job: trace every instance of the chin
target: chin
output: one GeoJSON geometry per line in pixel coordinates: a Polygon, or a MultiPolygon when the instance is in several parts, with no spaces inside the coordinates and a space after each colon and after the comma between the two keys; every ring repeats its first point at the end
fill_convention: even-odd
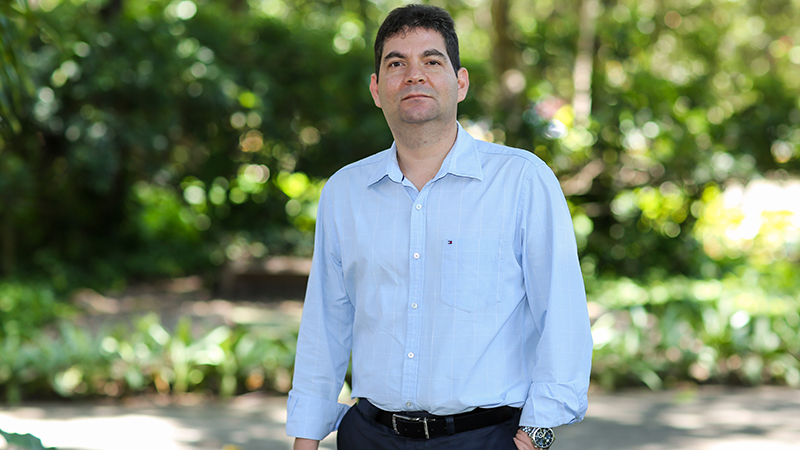
{"type": "Polygon", "coordinates": [[[439,115],[431,114],[401,114],[399,118],[403,123],[412,124],[421,124],[433,121],[437,119],[439,115]]]}

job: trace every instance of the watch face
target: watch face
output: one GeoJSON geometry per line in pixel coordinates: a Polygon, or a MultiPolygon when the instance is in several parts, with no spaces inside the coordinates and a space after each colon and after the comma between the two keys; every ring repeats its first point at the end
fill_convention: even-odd
{"type": "Polygon", "coordinates": [[[532,439],[534,444],[538,447],[542,449],[547,449],[552,446],[555,439],[554,433],[551,428],[538,428],[534,431],[534,435],[532,439]]]}

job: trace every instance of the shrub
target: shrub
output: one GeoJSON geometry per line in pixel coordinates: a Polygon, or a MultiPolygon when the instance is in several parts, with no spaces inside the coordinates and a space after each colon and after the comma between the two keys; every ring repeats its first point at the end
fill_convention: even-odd
{"type": "Polygon", "coordinates": [[[93,332],[64,320],[53,330],[40,332],[31,340],[6,339],[0,357],[0,385],[6,385],[6,401],[17,402],[24,397],[42,397],[57,395],[63,397],[108,396],[113,397],[146,393],[183,394],[190,392],[215,394],[224,397],[255,390],[289,391],[297,331],[294,327],[276,329],[249,325],[223,326],[196,332],[190,319],[183,318],[173,330],[168,332],[157,315],[151,314],[137,320],[132,328],[117,325],[116,329],[93,332]]]}
{"type": "Polygon", "coordinates": [[[590,306],[595,320],[593,324],[594,350],[593,377],[602,386],[610,388],[642,383],[654,389],[673,386],[682,381],[727,383],[753,385],[765,383],[781,383],[800,388],[800,297],[772,292],[749,280],[731,276],[722,280],[693,280],[683,277],[639,283],[623,278],[589,283],[590,306]]]}

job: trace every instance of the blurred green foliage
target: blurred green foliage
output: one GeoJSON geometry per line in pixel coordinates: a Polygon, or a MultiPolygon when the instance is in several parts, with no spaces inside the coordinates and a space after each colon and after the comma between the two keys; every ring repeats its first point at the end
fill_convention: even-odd
{"type": "MultiPolygon", "coordinates": [[[[17,63],[3,66],[24,68],[35,88],[20,105],[3,111],[12,120],[0,121],[0,194],[4,197],[0,211],[5,229],[2,242],[5,275],[48,274],[59,290],[81,285],[107,287],[131,278],[209,272],[229,258],[229,243],[243,239],[257,244],[256,254],[309,253],[320,180],[345,162],[390,144],[381,116],[361,121],[370,97],[366,90],[359,96],[341,86],[360,86],[369,74],[369,54],[338,54],[330,49],[332,33],[312,30],[297,34],[277,19],[252,14],[248,7],[235,8],[224,2],[207,2],[197,9],[194,3],[119,1],[40,1],[35,15],[52,26],[52,34],[38,33],[16,41],[29,47],[17,63]],[[319,87],[318,67],[334,68],[319,87]]],[[[21,34],[27,14],[8,18],[21,34]]],[[[17,50],[4,42],[4,50],[17,50]]],[[[3,91],[15,92],[13,84],[3,91]]]]}
{"type": "Polygon", "coordinates": [[[75,325],[66,320],[58,321],[57,326],[39,332],[30,340],[7,338],[3,340],[0,355],[0,382],[5,388],[0,397],[13,404],[27,398],[90,396],[118,397],[139,394],[184,394],[189,392],[213,394],[224,397],[251,391],[264,389],[286,393],[289,389],[297,332],[296,327],[278,327],[255,324],[225,325],[209,329],[185,317],[169,332],[156,314],[150,314],[134,320],[131,326],[120,324],[95,330],[75,325]]]}
{"type": "Polygon", "coordinates": [[[6,432],[0,429],[0,436],[2,436],[11,449],[40,450],[51,450],[51,447],[44,447],[40,439],[30,434],[24,434],[26,435],[6,432]]]}
{"type": "Polygon", "coordinates": [[[593,304],[597,318],[593,325],[595,345],[593,372],[597,381],[604,387],[611,388],[642,382],[652,388],[674,387],[685,380],[751,385],[769,382],[800,386],[800,366],[797,359],[800,349],[800,319],[796,299],[788,295],[776,298],[762,288],[731,275],[723,280],[693,280],[683,277],[654,279],[642,284],[626,279],[592,282],[589,287],[597,303],[593,304]],[[759,301],[769,297],[769,302],[759,301]]]}
{"type": "Polygon", "coordinates": [[[60,306],[56,301],[53,290],[43,285],[35,285],[16,282],[0,283],[0,313],[2,313],[2,320],[0,320],[0,340],[13,336],[25,339],[31,338],[33,333],[39,328],[50,322],[57,317],[56,309],[60,306]]]}
{"type": "MultiPolygon", "coordinates": [[[[310,255],[317,198],[326,178],[343,165],[389,146],[392,138],[367,89],[372,66],[371,43],[380,21],[398,0],[15,0],[0,3],[0,274],[7,301],[0,298],[2,343],[6,348],[0,379],[14,379],[19,393],[32,383],[47,384],[66,396],[71,391],[51,380],[80,380],[91,393],[95,376],[134,390],[162,382],[179,391],[192,390],[199,373],[212,377],[219,392],[231,393],[243,375],[225,358],[199,363],[193,349],[252,340],[234,330],[220,331],[203,344],[179,333],[159,342],[140,329],[130,338],[115,334],[116,345],[153,349],[149,354],[172,358],[163,374],[140,360],[119,358],[112,375],[87,375],[109,365],[110,356],[96,350],[106,339],[62,327],[74,346],[95,351],[60,351],[71,360],[37,370],[31,354],[45,351],[32,330],[56,315],[49,306],[77,287],[120,288],[133,279],[203,273],[212,284],[225,262],[284,254],[310,255]]],[[[590,302],[596,346],[594,379],[608,387],[641,382],[655,388],[683,381],[800,384],[800,321],[800,201],[800,5],[789,0],[617,0],[613,2],[594,0],[438,0],[454,15],[461,40],[462,63],[469,69],[472,90],[460,107],[460,121],[475,137],[528,149],[543,158],[558,174],[571,208],[590,302]]]]}

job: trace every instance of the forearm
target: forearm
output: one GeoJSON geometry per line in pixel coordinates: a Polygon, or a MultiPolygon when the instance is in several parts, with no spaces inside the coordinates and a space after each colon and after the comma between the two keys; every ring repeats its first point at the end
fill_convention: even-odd
{"type": "Polygon", "coordinates": [[[317,450],[319,446],[319,441],[301,438],[296,438],[293,446],[293,450],[317,450]]]}
{"type": "Polygon", "coordinates": [[[309,278],[296,350],[293,384],[287,405],[287,420],[286,429],[289,436],[320,440],[336,429],[338,423],[348,407],[337,402],[346,374],[352,346],[353,308],[347,295],[338,246],[338,240],[332,224],[329,202],[323,201],[328,196],[324,190],[320,203],[315,241],[315,249],[309,278]]]}
{"type": "Polygon", "coordinates": [[[526,199],[521,228],[523,242],[521,259],[528,304],[531,315],[529,340],[525,342],[526,370],[531,383],[528,396],[519,425],[552,427],[581,421],[586,411],[592,351],[591,330],[584,284],[569,208],[554,174],[545,166],[531,173],[529,192],[533,193],[526,199]]]}

